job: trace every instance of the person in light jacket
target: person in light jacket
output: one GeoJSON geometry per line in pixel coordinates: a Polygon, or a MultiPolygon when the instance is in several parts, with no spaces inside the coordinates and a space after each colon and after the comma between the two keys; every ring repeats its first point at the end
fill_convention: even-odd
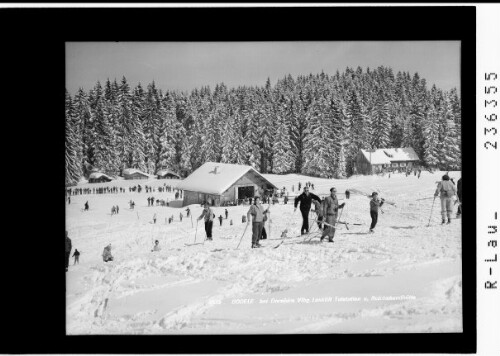
{"type": "Polygon", "coordinates": [[[256,196],[254,199],[254,205],[251,205],[248,211],[247,216],[247,225],[250,224],[250,217],[252,217],[252,243],[251,247],[256,248],[261,247],[259,240],[261,239],[263,226],[264,226],[264,216],[268,213],[268,209],[264,210],[260,202],[260,197],[256,196]]]}
{"type": "Polygon", "coordinates": [[[441,208],[442,224],[445,224],[446,220],[445,219],[447,216],[449,225],[451,222],[451,216],[453,209],[453,205],[452,201],[453,197],[457,192],[455,185],[451,182],[449,177],[446,173],[442,178],[442,181],[438,183],[437,188],[435,192],[434,197],[440,196],[441,204],[441,208]]]}
{"type": "Polygon", "coordinates": [[[336,230],[335,226],[337,221],[338,211],[344,207],[345,203],[339,204],[338,199],[336,195],[337,191],[335,187],[330,188],[330,196],[326,197],[323,204],[323,214],[325,221],[325,228],[322,234],[320,241],[322,241],[328,235],[328,242],[332,242],[335,235],[336,230]]]}
{"type": "Polygon", "coordinates": [[[207,240],[212,241],[212,231],[214,214],[207,202],[204,202],[204,209],[202,213],[198,219],[197,218],[198,221],[204,218],[205,226],[205,231],[207,236],[207,240]]]}

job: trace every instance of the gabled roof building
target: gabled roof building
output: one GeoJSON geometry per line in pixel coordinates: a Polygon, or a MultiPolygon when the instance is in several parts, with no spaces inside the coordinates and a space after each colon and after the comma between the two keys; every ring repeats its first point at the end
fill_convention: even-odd
{"type": "Polygon", "coordinates": [[[206,201],[211,205],[217,206],[231,204],[237,204],[246,198],[252,198],[256,196],[262,196],[265,191],[269,189],[276,189],[278,188],[264,177],[251,166],[210,162],[206,162],[180,183],[177,187],[184,190],[183,197],[183,206],[194,204],[200,204],[206,201]]]}

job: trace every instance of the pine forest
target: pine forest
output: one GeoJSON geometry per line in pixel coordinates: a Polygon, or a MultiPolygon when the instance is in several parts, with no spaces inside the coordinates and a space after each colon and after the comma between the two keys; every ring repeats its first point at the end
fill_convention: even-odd
{"type": "Polygon", "coordinates": [[[65,106],[66,122],[65,135],[66,185],[73,185],[88,173],[88,167],[95,167],[106,174],[117,176],[126,168],[135,168],[154,175],[159,169],[168,168],[185,177],[207,161],[251,165],[260,172],[278,174],[295,173],[326,178],[346,178],[353,174],[354,159],[360,149],[372,149],[394,147],[413,147],[424,166],[447,170],[461,170],[461,101],[456,88],[444,91],[433,86],[429,89],[424,78],[417,73],[399,72],[395,75],[390,67],[363,70],[359,67],[330,75],[325,73],[283,77],[273,86],[269,78],[263,86],[228,88],[223,82],[211,87],[194,88],[191,92],[161,91],[153,82],[144,87],[140,84],[132,88],[127,80],[99,82],[88,92],[81,89],[73,96],[66,91],[65,106]]]}

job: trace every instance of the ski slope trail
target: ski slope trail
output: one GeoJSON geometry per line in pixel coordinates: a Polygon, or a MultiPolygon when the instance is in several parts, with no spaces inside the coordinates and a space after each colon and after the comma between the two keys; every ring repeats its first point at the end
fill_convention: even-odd
{"type": "MultiPolygon", "coordinates": [[[[192,220],[186,216],[185,208],[146,205],[148,197],[173,200],[174,193],[142,192],[71,196],[71,204],[66,204],[66,227],[73,244],[81,253],[80,264],[74,265],[72,258],[66,277],[67,334],[168,334],[295,333],[462,332],[461,243],[461,219],[453,219],[450,225],[441,225],[439,198],[434,202],[433,213],[430,217],[436,183],[445,172],[422,172],[420,179],[413,175],[395,174],[389,176],[357,176],[342,180],[324,179],[295,175],[264,175],[281,189],[284,185],[290,194],[292,184],[297,194],[297,184],[309,181],[315,185],[313,193],[324,196],[335,185],[341,202],[347,202],[341,219],[351,225],[338,225],[334,243],[320,242],[318,229],[312,220],[310,236],[300,236],[301,214],[293,210],[293,198],[286,204],[270,205],[271,215],[264,227],[270,236],[260,242],[265,248],[251,249],[251,226],[247,229],[240,246],[236,249],[246,225],[241,219],[248,211],[248,206],[214,207],[216,217],[229,211],[229,219],[214,220],[213,241],[206,241],[203,222],[196,222],[203,208],[191,204],[192,220]],[[395,205],[384,205],[374,234],[369,234],[369,198],[359,192],[370,194],[374,191],[395,205]],[[102,249],[111,242],[114,261],[104,263],[101,257],[102,249]],[[119,215],[110,215],[111,205],[120,205],[119,215]],[[161,251],[151,252],[155,239],[160,241],[161,251]],[[355,191],[347,201],[342,193],[348,189],[355,191]],[[135,210],[127,208],[130,198],[136,202],[135,210]],[[80,210],[87,200],[90,206],[89,212],[80,210]],[[288,238],[282,239],[280,234],[286,229],[288,238]],[[173,215],[175,220],[169,224],[167,218],[173,215]],[[151,219],[157,213],[156,225],[151,219]],[[181,211],[184,216],[182,223],[179,218],[181,211]]],[[[102,184],[81,183],[81,187],[135,185],[138,181],[116,181],[102,184]]],[[[139,183],[151,186],[162,186],[166,181],[153,180],[139,183]]],[[[456,182],[461,172],[449,172],[456,182]]],[[[175,187],[176,180],[166,182],[175,187]]]]}

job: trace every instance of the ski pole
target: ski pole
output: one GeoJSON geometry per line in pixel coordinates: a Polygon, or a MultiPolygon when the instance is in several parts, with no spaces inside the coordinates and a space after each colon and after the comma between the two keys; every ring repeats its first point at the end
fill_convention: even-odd
{"type": "Polygon", "coordinates": [[[197,220],[196,228],[195,233],[195,239],[194,243],[196,243],[196,237],[197,233],[198,221],[200,220],[197,220]]]}
{"type": "Polygon", "coordinates": [[[246,225],[243,233],[238,244],[236,249],[238,249],[240,244],[241,244],[243,237],[249,224],[248,222],[247,225],[246,225]]]}
{"type": "Polygon", "coordinates": [[[433,208],[436,196],[434,196],[433,203],[431,209],[430,218],[429,216],[428,228],[430,225],[430,223],[432,215],[433,208]]]}

